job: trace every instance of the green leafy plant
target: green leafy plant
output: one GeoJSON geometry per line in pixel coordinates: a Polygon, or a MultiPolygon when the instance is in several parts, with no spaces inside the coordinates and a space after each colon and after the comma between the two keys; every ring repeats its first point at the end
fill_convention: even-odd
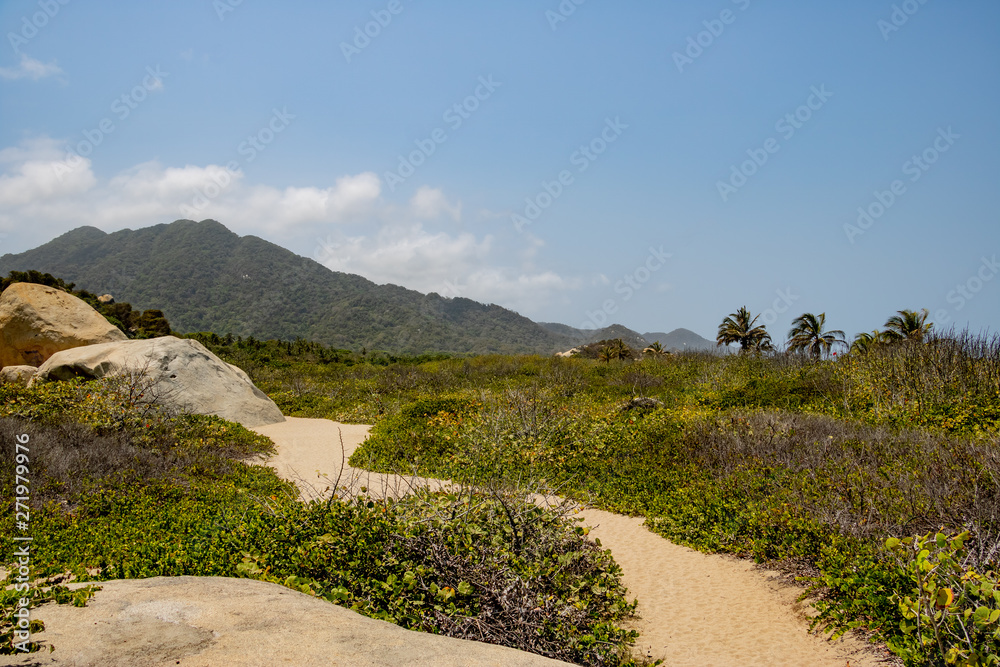
{"type": "Polygon", "coordinates": [[[915,664],[939,664],[975,667],[1000,664],[1000,582],[993,571],[979,573],[961,565],[969,532],[964,532],[949,536],[940,532],[901,539],[893,537],[886,540],[886,547],[895,554],[915,587],[911,594],[896,596],[904,618],[901,624],[901,630],[915,641],[899,652],[915,664]]]}

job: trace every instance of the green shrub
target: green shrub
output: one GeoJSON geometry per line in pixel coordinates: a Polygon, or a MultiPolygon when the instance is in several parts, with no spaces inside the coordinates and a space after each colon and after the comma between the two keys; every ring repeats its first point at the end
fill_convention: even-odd
{"type": "Polygon", "coordinates": [[[480,404],[474,400],[454,397],[419,400],[403,408],[399,415],[389,416],[376,424],[364,445],[356,450],[350,460],[351,465],[360,466],[384,472],[407,472],[416,465],[420,465],[425,472],[436,473],[445,469],[458,444],[460,432],[467,423],[467,419],[478,412],[480,404]]]}
{"type": "Polygon", "coordinates": [[[950,536],[940,533],[902,538],[889,538],[885,546],[896,555],[913,588],[907,595],[895,595],[904,618],[900,625],[904,634],[912,640],[908,645],[900,646],[898,652],[910,664],[938,664],[977,667],[1000,664],[1000,580],[993,570],[981,573],[963,566],[965,544],[970,538],[968,531],[950,536]]]}
{"type": "MultiPolygon", "coordinates": [[[[213,417],[185,415],[168,417],[136,399],[133,390],[110,381],[1,389],[0,438],[27,433],[32,444],[32,606],[50,599],[69,599],[62,588],[45,588],[47,580],[80,581],[161,576],[248,576],[275,582],[414,629],[497,643],[587,665],[625,665],[636,633],[623,627],[634,611],[610,555],[585,538],[584,531],[562,516],[500,488],[458,495],[426,492],[397,501],[359,498],[300,503],[293,485],[278,479],[270,468],[242,464],[247,457],[272,451],[272,442],[238,425],[213,417]]],[[[411,405],[397,417],[418,425],[478,411],[478,403],[463,399],[444,399],[411,405]]],[[[12,494],[14,457],[6,447],[0,454],[0,493],[12,494]]],[[[13,534],[13,515],[0,516],[0,531],[13,534]]],[[[5,639],[12,637],[13,625],[0,626],[5,639]]],[[[18,601],[0,597],[5,611],[18,601]]]]}

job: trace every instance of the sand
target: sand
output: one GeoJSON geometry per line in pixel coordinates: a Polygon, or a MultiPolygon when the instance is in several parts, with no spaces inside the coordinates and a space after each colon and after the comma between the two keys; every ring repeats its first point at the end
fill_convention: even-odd
{"type": "MultiPolygon", "coordinates": [[[[589,537],[599,539],[622,567],[624,582],[639,602],[637,654],[663,659],[668,667],[745,667],[750,666],[787,667],[873,667],[886,664],[887,652],[874,653],[860,640],[850,636],[833,643],[809,632],[806,608],[795,600],[802,589],[785,583],[773,573],[756,569],[751,562],[719,555],[707,555],[672,543],[643,527],[641,518],[628,517],[589,508],[583,512],[584,523],[593,527],[589,537]]],[[[289,418],[284,422],[253,429],[274,439],[278,453],[267,462],[284,478],[296,482],[305,497],[326,494],[339,473],[342,485],[351,480],[376,492],[400,493],[427,480],[370,473],[341,465],[367,436],[369,426],[340,424],[326,419],[289,418]]]]}

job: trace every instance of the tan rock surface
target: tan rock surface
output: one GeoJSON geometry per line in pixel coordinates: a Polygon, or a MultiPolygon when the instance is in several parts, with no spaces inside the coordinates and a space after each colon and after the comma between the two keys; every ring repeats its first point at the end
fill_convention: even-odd
{"type": "Polygon", "coordinates": [[[0,368],[0,384],[5,383],[27,385],[37,372],[37,367],[26,365],[14,365],[0,368]]]}
{"type": "Polygon", "coordinates": [[[34,613],[45,622],[46,629],[32,638],[56,649],[22,656],[0,656],[0,665],[96,667],[274,667],[280,665],[299,667],[339,666],[350,667],[555,667],[568,664],[502,647],[406,630],[390,623],[371,619],[330,603],[276,584],[253,580],[207,577],[159,577],[151,579],[106,581],[85,608],[47,604],[34,613]]]}
{"type": "Polygon", "coordinates": [[[153,384],[152,397],[158,403],[182,412],[197,414],[215,415],[250,427],[284,421],[284,417],[274,402],[255,386],[244,372],[224,362],[197,341],[166,336],[144,340],[133,340],[76,348],[55,353],[41,366],[32,382],[66,380],[75,377],[96,378],[128,372],[141,373],[153,384]]]}
{"type": "Polygon", "coordinates": [[[30,365],[38,367],[56,352],[87,345],[127,340],[126,336],[84,301],[61,290],[31,283],[14,283],[0,295],[0,366],[30,365]]]}

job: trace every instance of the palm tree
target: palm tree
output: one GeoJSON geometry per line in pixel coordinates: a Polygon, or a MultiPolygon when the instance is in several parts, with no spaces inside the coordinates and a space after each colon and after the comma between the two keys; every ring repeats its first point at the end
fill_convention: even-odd
{"type": "Polygon", "coordinates": [[[926,335],[931,329],[933,324],[926,321],[929,311],[925,308],[919,312],[911,310],[900,310],[886,321],[883,335],[888,341],[895,342],[923,342],[926,335]]]}
{"type": "Polygon", "coordinates": [[[612,352],[618,360],[624,360],[629,358],[633,355],[631,349],[621,338],[612,340],[610,348],[612,352]]]}
{"type": "Polygon", "coordinates": [[[857,334],[850,347],[850,352],[866,353],[878,346],[885,343],[885,334],[877,329],[869,333],[866,332],[857,334]]]}
{"type": "Polygon", "coordinates": [[[771,338],[763,325],[753,326],[760,315],[752,317],[745,306],[724,319],[719,326],[717,336],[717,346],[728,345],[732,343],[740,343],[741,353],[749,350],[758,351],[773,350],[771,338]]]}
{"type": "Polygon", "coordinates": [[[616,354],[610,346],[606,346],[601,349],[598,354],[598,359],[606,363],[610,363],[611,360],[616,358],[616,354]]]}
{"type": "Polygon", "coordinates": [[[825,319],[825,312],[817,316],[811,313],[805,313],[792,321],[792,327],[788,334],[788,351],[808,351],[816,360],[824,353],[829,353],[833,345],[846,345],[844,331],[838,330],[824,331],[825,319]]]}
{"type": "Polygon", "coordinates": [[[659,341],[655,341],[642,351],[648,356],[657,358],[662,356],[666,356],[670,354],[670,352],[664,349],[659,341]]]}

